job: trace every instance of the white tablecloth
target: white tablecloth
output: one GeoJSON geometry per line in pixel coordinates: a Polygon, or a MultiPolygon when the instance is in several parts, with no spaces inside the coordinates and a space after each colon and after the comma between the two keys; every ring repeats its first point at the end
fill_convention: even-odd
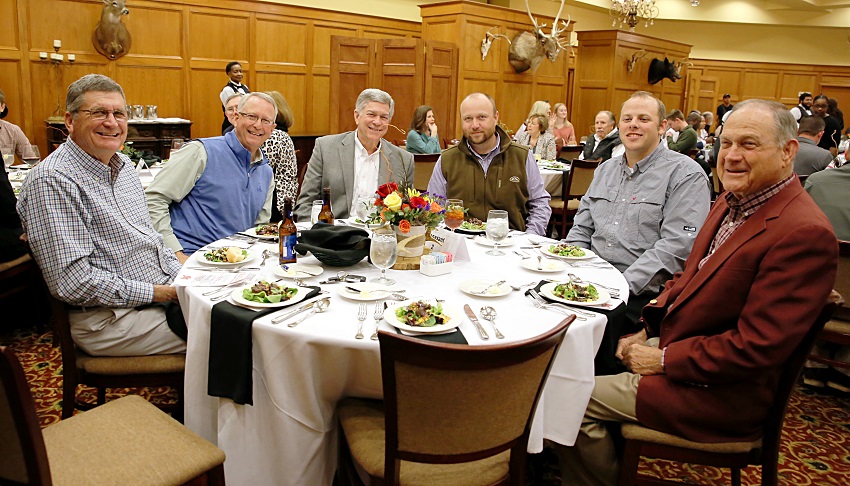
{"type": "Polygon", "coordinates": [[[562,196],[562,179],[569,173],[559,170],[541,168],[540,172],[543,179],[545,189],[553,198],[562,196]]]}
{"type": "MultiPolygon", "coordinates": [[[[244,485],[330,485],[336,466],[336,427],[335,404],[346,396],[381,398],[382,391],[378,342],[368,339],[375,326],[371,316],[375,303],[368,303],[369,318],[364,325],[365,340],[355,340],[357,303],[338,296],[337,284],[322,286],[333,295],[327,312],[312,316],[296,328],[271,324],[272,314],[256,320],[253,329],[253,406],[234,404],[231,400],[211,397],[206,394],[209,350],[209,327],[212,302],[200,295],[207,289],[182,287],[178,292],[189,329],[185,384],[185,425],[226,451],[225,470],[228,484],[244,485]]],[[[512,252],[527,244],[525,235],[511,237],[512,244],[500,258],[483,254],[488,249],[468,240],[472,261],[455,261],[453,273],[432,278],[415,271],[388,270],[388,276],[396,280],[396,287],[407,289],[407,295],[445,298],[445,306],[461,309],[466,302],[477,312],[485,304],[498,309],[498,325],[508,341],[534,337],[563,320],[563,314],[534,308],[530,300],[517,290],[499,298],[474,297],[460,292],[459,283],[469,278],[504,279],[516,285],[548,278],[566,277],[566,273],[542,274],[519,267],[521,258],[512,252]]],[[[572,323],[556,359],[537,410],[528,451],[541,452],[544,438],[567,445],[573,444],[594,383],[593,358],[603,336],[606,318],[601,315],[572,323]]],[[[621,295],[629,295],[625,280],[616,269],[570,268],[579,277],[620,288],[621,295]]],[[[484,345],[471,322],[464,317],[460,328],[470,345],[484,345]]],[[[379,271],[364,260],[347,271],[374,278],[379,271]]],[[[336,268],[327,268],[320,277],[307,280],[311,284],[335,274],[336,268]]],[[[496,342],[489,322],[481,321],[491,336],[489,343],[496,342]]],[[[299,258],[300,263],[318,263],[312,256],[299,258]]],[[[271,274],[272,259],[265,268],[271,274]]],[[[391,329],[385,322],[380,327],[391,329]]]]}

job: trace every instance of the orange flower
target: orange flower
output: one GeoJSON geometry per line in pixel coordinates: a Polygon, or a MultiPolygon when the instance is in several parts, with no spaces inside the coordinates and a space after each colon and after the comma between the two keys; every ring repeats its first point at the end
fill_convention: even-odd
{"type": "Polygon", "coordinates": [[[386,209],[385,209],[380,212],[380,214],[381,220],[385,222],[386,221],[389,219],[390,215],[388,213],[390,212],[386,209]]]}
{"type": "Polygon", "coordinates": [[[402,211],[405,211],[410,209],[411,208],[410,204],[403,204],[401,208],[402,211]]]}
{"type": "Polygon", "coordinates": [[[438,213],[442,211],[442,207],[435,201],[430,202],[430,212],[433,213],[438,213]]]}
{"type": "Polygon", "coordinates": [[[405,219],[404,219],[399,222],[399,228],[401,232],[405,234],[409,232],[411,228],[411,225],[409,221],[405,219]]]}

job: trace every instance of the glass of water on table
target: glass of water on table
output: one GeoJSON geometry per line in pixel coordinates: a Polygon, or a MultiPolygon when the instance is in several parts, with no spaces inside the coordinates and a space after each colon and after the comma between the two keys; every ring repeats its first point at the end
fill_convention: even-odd
{"type": "Polygon", "coordinates": [[[486,252],[487,255],[496,256],[500,256],[506,254],[498,249],[498,244],[507,237],[509,230],[507,211],[501,210],[489,210],[486,225],[486,234],[487,238],[493,241],[494,245],[493,249],[486,252]]]}
{"type": "Polygon", "coordinates": [[[373,233],[371,237],[370,252],[370,258],[372,262],[377,268],[381,269],[381,277],[377,279],[373,279],[373,282],[385,285],[393,285],[395,281],[385,276],[386,269],[394,265],[396,262],[398,254],[397,241],[394,233],[373,233]]]}

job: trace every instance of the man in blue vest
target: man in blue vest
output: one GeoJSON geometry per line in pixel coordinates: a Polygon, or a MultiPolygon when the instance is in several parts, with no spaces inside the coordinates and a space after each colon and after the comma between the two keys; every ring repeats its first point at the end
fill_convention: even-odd
{"type": "Polygon", "coordinates": [[[147,203],[154,227],[163,237],[166,245],[173,250],[182,264],[190,254],[202,247],[224,237],[246,229],[256,224],[269,221],[274,187],[272,183],[273,172],[260,148],[274,130],[277,112],[275,103],[269,96],[262,93],[250,93],[242,98],[237,109],[235,129],[223,136],[194,140],[173,153],[170,160],[146,190],[147,203]]]}

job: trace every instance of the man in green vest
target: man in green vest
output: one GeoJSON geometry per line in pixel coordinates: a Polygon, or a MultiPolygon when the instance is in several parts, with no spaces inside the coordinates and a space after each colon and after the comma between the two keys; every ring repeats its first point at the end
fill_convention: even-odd
{"type": "Polygon", "coordinates": [[[471,217],[486,221],[489,210],[496,209],[507,210],[510,228],[544,236],[551,212],[549,205],[550,196],[546,191],[533,154],[528,147],[514,143],[503,129],[497,126],[499,114],[492,97],[483,93],[474,93],[467,96],[460,105],[463,138],[458,145],[444,151],[434,168],[428,187],[430,193],[463,200],[471,217]]]}

